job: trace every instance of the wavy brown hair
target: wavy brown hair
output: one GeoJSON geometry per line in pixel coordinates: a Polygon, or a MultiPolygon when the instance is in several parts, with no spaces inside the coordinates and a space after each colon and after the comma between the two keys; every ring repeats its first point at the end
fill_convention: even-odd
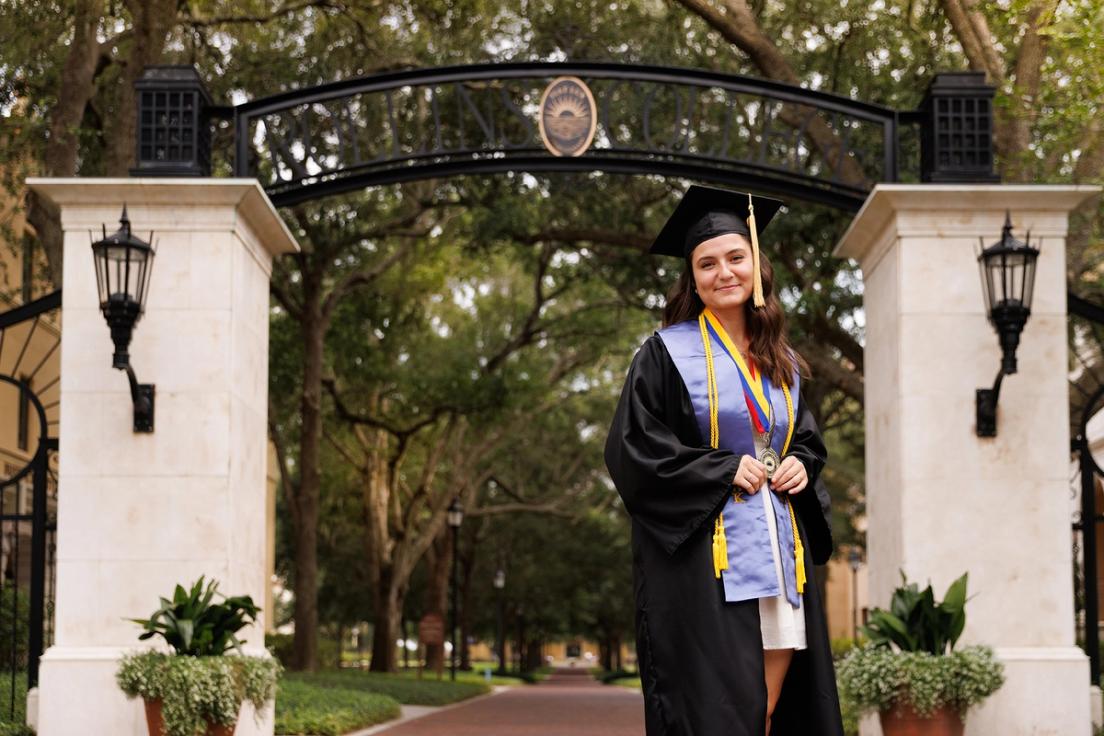
{"type": "MultiPolygon", "coordinates": [[[[779,300],[773,289],[774,273],[768,257],[760,250],[761,276],[765,306],[756,310],[750,297],[744,305],[747,329],[750,338],[749,353],[761,372],[766,375],[774,385],[789,384],[795,370],[804,380],[812,375],[808,364],[798,352],[792,348],[786,335],[786,319],[779,300]]],[[[683,271],[668,294],[663,316],[663,327],[685,321],[698,319],[705,306],[696,291],[691,262],[688,257],[683,271]]]]}

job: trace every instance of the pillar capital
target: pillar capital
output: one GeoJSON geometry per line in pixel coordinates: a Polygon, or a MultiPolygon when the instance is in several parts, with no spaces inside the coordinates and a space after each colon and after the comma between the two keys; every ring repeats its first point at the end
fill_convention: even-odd
{"type": "Polygon", "coordinates": [[[1043,237],[1065,237],[1069,213],[1101,192],[1101,187],[1092,185],[978,184],[877,184],[833,251],[833,255],[857,260],[865,273],[877,266],[893,238],[900,235],[968,238],[972,247],[978,236],[996,240],[1006,211],[1010,211],[1015,231],[1020,234],[1029,229],[1043,237]]]}

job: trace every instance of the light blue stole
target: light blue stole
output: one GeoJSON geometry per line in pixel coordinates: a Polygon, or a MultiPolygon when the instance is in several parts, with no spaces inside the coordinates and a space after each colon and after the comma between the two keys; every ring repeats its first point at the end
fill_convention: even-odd
{"type": "MultiPolygon", "coordinates": [[[[763,500],[746,493],[736,494],[734,489],[722,509],[729,566],[721,572],[725,601],[733,602],[781,595],[770,544],[770,535],[763,500]]],[[[740,454],[756,456],[752,426],[737,367],[715,335],[711,336],[714,367],[719,397],[718,415],[719,447],[740,454]]],[[[711,436],[705,355],[698,320],[689,320],[664,328],[658,332],[687,388],[703,438],[711,436]]],[[[775,517],[786,598],[796,608],[800,600],[796,585],[793,533],[788,506],[790,497],[769,491],[769,482],[758,492],[766,493],[775,517]]],[[[769,396],[776,425],[771,436],[771,446],[781,456],[788,429],[788,413],[784,393],[771,382],[769,396]]],[[[795,418],[798,411],[799,377],[795,372],[790,388],[795,418]]]]}

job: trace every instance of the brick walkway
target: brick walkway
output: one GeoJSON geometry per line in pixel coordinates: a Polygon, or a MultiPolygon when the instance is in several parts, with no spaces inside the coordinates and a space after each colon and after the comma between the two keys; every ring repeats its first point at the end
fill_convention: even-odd
{"type": "Polygon", "coordinates": [[[500,694],[457,705],[378,732],[382,736],[641,736],[644,732],[642,695],[629,688],[602,685],[580,670],[561,669],[556,671],[545,681],[538,685],[514,687],[500,694]]]}

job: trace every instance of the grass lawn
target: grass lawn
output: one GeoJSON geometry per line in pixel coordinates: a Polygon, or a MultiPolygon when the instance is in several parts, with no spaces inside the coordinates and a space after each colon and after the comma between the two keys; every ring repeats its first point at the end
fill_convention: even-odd
{"type": "Polygon", "coordinates": [[[416,673],[396,675],[370,672],[359,670],[329,670],[316,673],[287,673],[283,681],[298,681],[320,686],[386,695],[403,704],[439,706],[456,702],[489,692],[491,687],[480,681],[461,681],[451,682],[446,678],[440,681],[427,676],[419,682],[416,673]]]}
{"type": "MultiPolygon", "coordinates": [[[[490,663],[483,664],[475,663],[471,671],[456,670],[456,683],[482,683],[492,685],[517,685],[528,684],[517,674],[502,676],[493,674],[495,665],[490,663]],[[490,670],[492,674],[489,681],[484,674],[486,670],[490,670]]],[[[405,678],[418,680],[417,668],[406,669],[399,671],[398,676],[405,678]]],[[[547,678],[548,671],[537,670],[530,674],[530,678],[538,682],[547,678]]],[[[437,673],[432,670],[424,670],[422,676],[423,680],[437,681],[437,673]]],[[[450,681],[450,675],[447,664],[442,673],[441,681],[450,681]]]]}

